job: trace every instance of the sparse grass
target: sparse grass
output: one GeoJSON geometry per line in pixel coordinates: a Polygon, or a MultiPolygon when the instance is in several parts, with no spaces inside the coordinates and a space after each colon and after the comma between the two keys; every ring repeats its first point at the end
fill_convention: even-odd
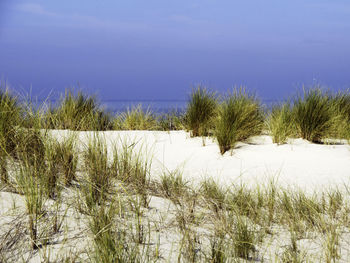
{"type": "Polygon", "coordinates": [[[84,165],[87,175],[87,179],[84,185],[84,192],[87,206],[90,208],[97,204],[102,204],[106,199],[107,194],[111,188],[111,179],[112,179],[109,166],[108,164],[107,147],[106,143],[103,138],[100,138],[98,134],[94,134],[92,138],[91,137],[89,141],[86,149],[84,153],[83,152],[84,165]]]}
{"type": "Polygon", "coordinates": [[[295,135],[295,131],[293,118],[292,109],[291,105],[288,103],[283,103],[285,104],[274,106],[272,109],[270,114],[268,118],[268,125],[273,141],[273,143],[282,144],[286,143],[287,140],[290,136],[295,135]]]}
{"type": "Polygon", "coordinates": [[[72,133],[68,136],[61,142],[59,143],[57,151],[58,153],[60,168],[64,176],[64,184],[69,187],[72,183],[72,181],[76,179],[76,171],[77,167],[78,157],[76,149],[76,135],[72,133]]]}
{"type": "Polygon", "coordinates": [[[224,189],[212,179],[207,179],[203,181],[202,181],[200,189],[200,191],[206,200],[208,200],[212,207],[215,212],[217,213],[225,207],[225,203],[227,194],[227,190],[224,189]]]}
{"type": "Polygon", "coordinates": [[[177,130],[184,130],[185,128],[184,114],[180,111],[176,110],[171,110],[169,113],[163,114],[158,118],[158,123],[159,129],[164,131],[177,130]]]}
{"type": "Polygon", "coordinates": [[[221,154],[222,154],[234,147],[237,142],[244,140],[252,136],[260,134],[263,127],[263,113],[259,102],[255,96],[249,94],[242,88],[236,89],[226,97],[225,101],[220,105],[219,114],[216,122],[214,134],[218,142],[221,154]]]}
{"type": "Polygon", "coordinates": [[[130,142],[126,140],[126,141],[121,142],[121,146],[115,145],[113,152],[113,160],[111,169],[112,173],[116,179],[120,181],[126,186],[131,186],[137,193],[143,197],[143,202],[144,206],[148,206],[148,193],[147,193],[149,186],[149,177],[152,159],[149,154],[148,158],[143,157],[141,149],[135,150],[136,144],[135,142],[130,142]]]}
{"type": "Polygon", "coordinates": [[[165,172],[161,175],[160,179],[160,183],[161,193],[167,198],[171,199],[173,202],[177,203],[181,202],[178,200],[182,198],[186,195],[189,188],[188,182],[184,180],[181,172],[177,169],[169,172],[165,172]]]}
{"type": "Polygon", "coordinates": [[[198,86],[197,88],[193,89],[189,99],[185,116],[185,122],[187,127],[191,132],[191,136],[195,137],[198,136],[205,136],[209,133],[209,129],[212,125],[217,112],[217,98],[215,93],[208,91],[205,87],[198,86]]]}
{"type": "Polygon", "coordinates": [[[46,201],[45,192],[45,182],[43,182],[43,166],[38,164],[37,162],[33,164],[27,161],[23,161],[20,166],[19,172],[16,178],[16,182],[19,188],[20,193],[24,194],[27,213],[28,215],[28,230],[32,244],[32,249],[37,249],[39,244],[39,220],[43,217],[45,213],[44,209],[44,205],[46,201]]]}

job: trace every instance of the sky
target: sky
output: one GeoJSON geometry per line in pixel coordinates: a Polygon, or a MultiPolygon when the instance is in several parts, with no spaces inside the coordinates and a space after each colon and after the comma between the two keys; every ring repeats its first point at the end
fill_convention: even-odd
{"type": "Polygon", "coordinates": [[[67,88],[78,87],[89,93],[97,94],[101,100],[133,100],[186,99],[193,86],[201,85],[225,94],[234,87],[242,85],[264,99],[283,99],[305,86],[320,84],[334,90],[344,90],[350,87],[350,0],[175,0],[59,0],[0,0],[0,78],[14,89],[42,98],[56,96],[67,88]]]}

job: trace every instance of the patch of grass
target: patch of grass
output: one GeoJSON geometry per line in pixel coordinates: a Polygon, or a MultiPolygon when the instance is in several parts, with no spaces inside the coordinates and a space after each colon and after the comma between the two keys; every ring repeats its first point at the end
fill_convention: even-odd
{"type": "Polygon", "coordinates": [[[45,142],[45,161],[44,165],[46,166],[45,169],[45,174],[43,175],[45,179],[45,189],[47,193],[48,197],[53,199],[56,197],[59,186],[58,187],[59,173],[59,166],[60,162],[59,149],[59,144],[56,139],[51,138],[47,138],[45,142]]]}
{"type": "Polygon", "coordinates": [[[214,134],[218,142],[221,154],[222,154],[234,147],[237,142],[244,140],[252,136],[260,134],[262,130],[264,121],[263,114],[260,104],[256,97],[247,93],[244,88],[236,89],[230,94],[229,94],[220,107],[218,117],[216,122],[214,134]]]}
{"type": "Polygon", "coordinates": [[[60,168],[64,176],[64,184],[67,186],[71,185],[72,181],[76,179],[76,174],[78,158],[76,150],[76,138],[75,134],[72,133],[61,142],[59,143],[57,151],[58,151],[59,160],[60,168]]]}
{"type": "Polygon", "coordinates": [[[90,96],[86,95],[80,91],[76,94],[71,90],[66,90],[64,95],[61,99],[57,108],[51,107],[47,112],[45,117],[46,119],[46,124],[48,128],[59,129],[84,130],[91,130],[98,131],[111,129],[112,125],[109,114],[100,108],[95,97],[90,96]]]}
{"type": "Polygon", "coordinates": [[[349,90],[348,90],[344,92],[340,92],[331,96],[330,102],[333,115],[332,126],[331,132],[330,133],[330,137],[336,138],[337,139],[341,138],[350,139],[350,97],[349,90]]]}
{"type": "Polygon", "coordinates": [[[174,203],[179,203],[179,199],[180,199],[185,196],[189,188],[188,183],[188,182],[183,179],[182,174],[177,168],[176,170],[169,172],[165,172],[161,175],[160,180],[160,186],[162,194],[167,198],[171,199],[174,203]]]}
{"type": "Polygon", "coordinates": [[[43,177],[42,175],[44,172],[43,166],[36,163],[33,164],[27,161],[21,161],[19,172],[16,176],[16,182],[19,188],[20,193],[24,194],[27,213],[29,218],[28,229],[33,249],[37,249],[39,244],[39,221],[45,215],[44,205],[46,201],[45,188],[45,184],[43,181],[43,177]]]}
{"type": "Polygon", "coordinates": [[[159,129],[164,131],[177,130],[184,130],[185,128],[184,117],[182,111],[172,110],[170,112],[162,115],[158,118],[158,123],[159,129]]]}
{"type": "Polygon", "coordinates": [[[332,127],[332,109],[330,101],[330,95],[322,91],[320,87],[315,87],[308,90],[304,90],[304,93],[302,95],[298,95],[294,101],[293,109],[293,113],[295,124],[297,131],[298,135],[302,138],[308,140],[312,142],[320,143],[329,133],[332,127]]]}
{"type": "Polygon", "coordinates": [[[3,183],[8,183],[8,179],[7,162],[9,156],[13,155],[15,148],[16,142],[15,138],[16,130],[16,126],[21,122],[22,109],[19,104],[17,97],[11,95],[7,89],[3,90],[4,83],[0,82],[0,178],[3,183]]]}
{"type": "Polygon", "coordinates": [[[246,259],[249,259],[252,254],[255,250],[255,231],[251,229],[251,227],[247,219],[240,216],[238,216],[234,226],[234,231],[230,237],[234,240],[234,251],[236,256],[246,259]]]}
{"type": "Polygon", "coordinates": [[[212,179],[207,179],[203,181],[202,181],[200,189],[200,190],[206,201],[207,199],[216,213],[217,213],[224,208],[226,199],[226,196],[227,190],[224,189],[212,179]]]}
{"type": "Polygon", "coordinates": [[[191,132],[191,136],[195,137],[198,136],[206,136],[209,129],[212,125],[217,112],[217,98],[215,93],[207,90],[206,88],[199,86],[197,88],[193,89],[189,99],[185,116],[185,120],[186,126],[191,132]]]}
{"type": "Polygon", "coordinates": [[[117,180],[121,181],[124,185],[132,188],[138,194],[142,196],[144,201],[144,206],[148,206],[148,195],[147,191],[149,188],[149,177],[151,166],[151,157],[144,158],[141,149],[136,150],[135,147],[137,143],[127,141],[123,141],[120,146],[115,145],[113,153],[112,173],[117,180]]]}
{"type": "Polygon", "coordinates": [[[132,108],[127,110],[127,111],[122,113],[118,116],[116,117],[114,121],[113,128],[117,130],[156,130],[157,128],[157,121],[155,116],[152,111],[148,108],[149,109],[143,110],[141,103],[137,106],[132,108]]]}
{"type": "Polygon", "coordinates": [[[101,204],[106,201],[107,194],[111,188],[111,179],[112,179],[108,163],[107,148],[106,142],[95,133],[89,141],[86,149],[83,154],[83,160],[87,175],[87,179],[84,185],[84,192],[87,206],[90,208],[97,204],[101,204]]]}
{"type": "Polygon", "coordinates": [[[291,136],[295,134],[295,131],[293,119],[292,108],[290,104],[288,103],[283,103],[285,104],[274,106],[272,109],[270,114],[268,118],[268,124],[269,130],[272,136],[273,142],[273,143],[282,144],[286,143],[287,139],[291,136]]]}
{"type": "Polygon", "coordinates": [[[324,242],[324,246],[325,262],[329,263],[336,262],[340,259],[339,240],[339,230],[337,225],[333,224],[332,224],[328,226],[328,230],[326,233],[324,242]]]}

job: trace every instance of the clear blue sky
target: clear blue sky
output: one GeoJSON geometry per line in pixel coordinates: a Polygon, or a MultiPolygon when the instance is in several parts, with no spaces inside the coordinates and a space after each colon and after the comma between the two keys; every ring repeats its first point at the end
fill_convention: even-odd
{"type": "Polygon", "coordinates": [[[0,0],[0,76],[5,79],[17,90],[27,91],[31,87],[33,95],[45,96],[51,92],[55,94],[79,82],[83,89],[97,93],[101,99],[185,99],[194,84],[202,83],[213,89],[224,92],[236,85],[244,85],[266,99],[278,99],[292,94],[303,84],[322,83],[334,89],[350,89],[350,0],[165,0],[19,0],[0,0]]]}

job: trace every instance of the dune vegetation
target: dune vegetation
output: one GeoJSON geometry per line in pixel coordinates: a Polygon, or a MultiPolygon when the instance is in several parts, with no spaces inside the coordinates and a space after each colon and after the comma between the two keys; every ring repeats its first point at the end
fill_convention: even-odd
{"type": "Polygon", "coordinates": [[[328,139],[348,139],[350,119],[350,95],[343,93],[333,94],[316,86],[293,97],[287,102],[273,106],[271,110],[262,105],[257,97],[243,89],[237,89],[220,100],[216,94],[199,87],[193,90],[185,114],[171,113],[159,116],[139,106],[116,116],[99,107],[96,99],[80,92],[67,91],[58,105],[52,105],[46,110],[42,107],[30,107],[9,90],[0,89],[0,198],[7,201],[7,209],[0,207],[0,262],[223,262],[345,262],[350,259],[350,255],[347,251],[350,227],[350,211],[349,192],[338,189],[310,192],[281,186],[272,180],[266,184],[250,187],[240,183],[224,186],[212,179],[203,180],[199,185],[192,185],[182,174],[181,169],[172,171],[164,170],[157,178],[151,175],[152,158],[136,147],[137,141],[117,141],[108,146],[101,131],[138,129],[165,130],[186,129],[191,132],[191,136],[211,136],[219,143],[218,153],[224,154],[235,147],[238,141],[244,141],[255,135],[270,134],[276,144],[288,143],[289,138],[301,138],[317,143],[329,143],[328,139]],[[66,136],[55,136],[53,130],[66,129],[66,136]],[[91,131],[88,139],[82,140],[79,131],[91,131]]]}

